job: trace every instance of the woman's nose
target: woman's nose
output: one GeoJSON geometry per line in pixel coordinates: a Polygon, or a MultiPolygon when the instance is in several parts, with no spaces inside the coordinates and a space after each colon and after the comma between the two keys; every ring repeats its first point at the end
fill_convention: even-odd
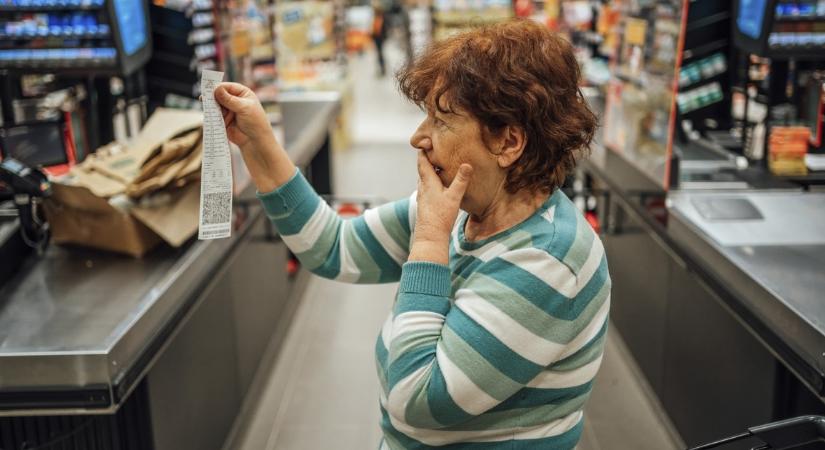
{"type": "Polygon", "coordinates": [[[425,123],[422,123],[410,138],[410,144],[414,149],[426,151],[431,149],[432,145],[432,141],[425,128],[425,123]]]}

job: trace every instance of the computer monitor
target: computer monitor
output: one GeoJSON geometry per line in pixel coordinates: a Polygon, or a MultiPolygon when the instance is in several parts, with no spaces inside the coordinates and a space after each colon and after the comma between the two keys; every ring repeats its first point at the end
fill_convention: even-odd
{"type": "Polygon", "coordinates": [[[777,0],[736,0],[735,7],[734,36],[734,42],[736,46],[750,53],[763,55],[767,47],[767,42],[772,26],[777,0]]]}
{"type": "Polygon", "coordinates": [[[28,125],[0,128],[0,152],[4,158],[12,157],[31,167],[47,167],[63,165],[69,163],[69,155],[66,146],[63,122],[48,122],[28,125]]]}
{"type": "Polygon", "coordinates": [[[741,8],[737,14],[736,25],[740,32],[753,39],[758,39],[762,34],[763,25],[767,10],[767,0],[740,0],[741,8]]]}
{"type": "Polygon", "coordinates": [[[111,22],[115,32],[116,42],[120,59],[120,71],[124,74],[130,74],[150,60],[152,43],[148,20],[148,2],[144,0],[112,0],[109,4],[111,18],[116,19],[111,22]]]}

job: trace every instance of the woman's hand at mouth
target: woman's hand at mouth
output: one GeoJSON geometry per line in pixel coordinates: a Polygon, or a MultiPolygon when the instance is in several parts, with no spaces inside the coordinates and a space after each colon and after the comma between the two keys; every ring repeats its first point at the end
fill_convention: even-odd
{"type": "Polygon", "coordinates": [[[457,173],[448,188],[444,186],[435,169],[423,153],[419,151],[418,162],[419,181],[417,195],[417,216],[415,228],[415,236],[409,259],[411,261],[427,261],[447,265],[449,258],[449,244],[450,234],[457,218],[461,202],[464,196],[471,178],[473,169],[469,164],[461,164],[457,173]]]}

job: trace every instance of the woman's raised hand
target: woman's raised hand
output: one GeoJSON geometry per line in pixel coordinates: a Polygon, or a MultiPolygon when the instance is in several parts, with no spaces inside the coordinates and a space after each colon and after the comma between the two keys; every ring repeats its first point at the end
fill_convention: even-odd
{"type": "Polygon", "coordinates": [[[242,84],[230,82],[224,82],[217,86],[214,92],[216,102],[221,105],[227,132],[227,138],[244,150],[256,143],[270,142],[273,136],[271,126],[262,106],[254,92],[242,84]]]}
{"type": "Polygon", "coordinates": [[[461,203],[472,175],[472,166],[462,163],[455,177],[449,187],[444,187],[435,170],[422,151],[418,153],[418,165],[419,179],[417,195],[417,215],[415,229],[415,238],[409,260],[415,261],[428,261],[443,264],[447,264],[449,256],[448,247],[451,232],[457,218],[461,203]]]}
{"type": "Polygon", "coordinates": [[[221,106],[229,140],[239,146],[244,160],[252,178],[259,192],[270,192],[287,182],[295,173],[296,169],[286,152],[276,140],[267,116],[254,92],[242,84],[227,82],[218,85],[214,91],[215,99],[221,106]]]}

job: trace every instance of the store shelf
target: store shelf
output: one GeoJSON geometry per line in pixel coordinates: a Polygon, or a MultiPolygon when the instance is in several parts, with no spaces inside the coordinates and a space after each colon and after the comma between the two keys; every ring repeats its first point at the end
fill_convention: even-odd
{"type": "Polygon", "coordinates": [[[93,33],[80,33],[76,34],[72,33],[59,33],[37,34],[33,35],[29,34],[25,34],[11,35],[3,33],[0,33],[0,41],[18,41],[44,39],[104,39],[112,37],[107,26],[106,31],[93,33]]]}
{"type": "Polygon", "coordinates": [[[477,25],[497,22],[511,18],[513,14],[512,10],[504,8],[487,8],[489,9],[476,10],[437,11],[432,15],[437,25],[446,26],[466,26],[469,24],[477,25]]]}
{"type": "Polygon", "coordinates": [[[665,73],[655,72],[652,70],[648,70],[641,76],[634,76],[628,73],[621,67],[616,67],[613,74],[616,78],[624,82],[630,83],[644,89],[648,89],[650,86],[650,79],[667,79],[673,76],[665,73]]]}
{"type": "Polygon", "coordinates": [[[214,29],[204,28],[206,29],[196,29],[189,32],[186,38],[188,45],[194,45],[210,43],[214,43],[215,37],[214,29]]]}
{"type": "Polygon", "coordinates": [[[154,51],[152,59],[158,62],[171,66],[170,69],[174,69],[182,71],[191,71],[197,65],[198,59],[193,55],[186,55],[186,56],[163,51],[154,51]]]}
{"type": "Polygon", "coordinates": [[[271,65],[276,63],[276,59],[273,55],[268,57],[264,57],[258,58],[252,60],[251,63],[253,66],[260,65],[271,65]]]}
{"type": "Polygon", "coordinates": [[[808,22],[825,22],[825,17],[821,16],[803,17],[795,16],[797,17],[791,16],[784,17],[775,17],[775,23],[785,23],[808,22]]]}
{"type": "Polygon", "coordinates": [[[688,83],[690,84],[679,85],[679,90],[684,90],[693,88],[703,83],[708,83],[714,81],[721,81],[719,78],[730,75],[727,71],[719,73],[708,77],[704,77],[698,80],[688,83]]]}
{"type": "Polygon", "coordinates": [[[103,5],[103,1],[98,4],[68,5],[28,5],[24,6],[20,5],[0,5],[0,13],[32,12],[63,11],[92,11],[102,9],[103,5]]]}
{"type": "Polygon", "coordinates": [[[215,19],[213,15],[209,12],[199,12],[191,15],[191,23],[194,28],[200,28],[209,26],[213,26],[215,19]]]}
{"type": "Polygon", "coordinates": [[[731,15],[729,11],[724,11],[696,20],[687,24],[687,32],[694,31],[701,28],[715,24],[730,19],[731,15]]]}
{"type": "Polygon", "coordinates": [[[30,71],[51,70],[64,70],[68,71],[75,70],[112,69],[116,67],[117,59],[114,57],[110,58],[84,58],[62,59],[10,59],[6,60],[0,59],[0,69],[14,69],[30,71]]]}
{"type": "Polygon", "coordinates": [[[683,65],[686,60],[703,57],[725,48],[729,45],[729,40],[723,39],[689,49],[685,49],[683,53],[683,65]]]}
{"type": "Polygon", "coordinates": [[[705,104],[697,108],[692,109],[685,111],[679,110],[679,113],[684,116],[688,116],[704,110],[710,107],[718,104],[725,100],[724,98],[717,100],[710,103],[705,104]]]}
{"type": "Polygon", "coordinates": [[[769,47],[767,56],[774,60],[803,59],[820,61],[821,60],[825,60],[825,47],[821,46],[772,46],[769,47]]]}
{"type": "Polygon", "coordinates": [[[604,39],[602,35],[596,32],[592,31],[575,31],[575,35],[580,37],[586,42],[592,44],[599,44],[603,43],[604,39]]]}

